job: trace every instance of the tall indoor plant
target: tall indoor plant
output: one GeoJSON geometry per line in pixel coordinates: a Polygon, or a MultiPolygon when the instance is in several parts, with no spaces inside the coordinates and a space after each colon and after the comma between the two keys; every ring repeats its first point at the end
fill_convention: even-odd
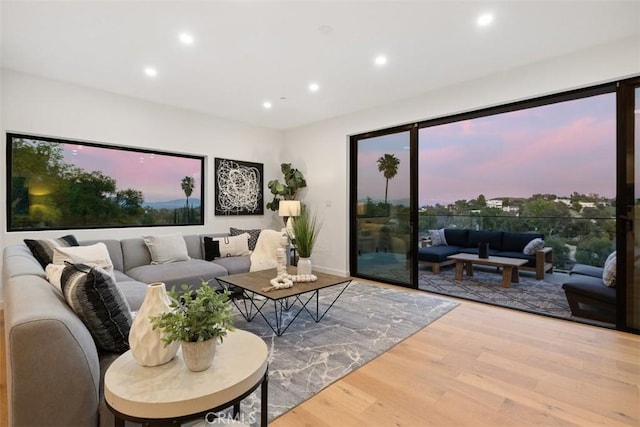
{"type": "Polygon", "coordinates": [[[175,289],[166,292],[171,301],[170,306],[172,310],[150,318],[154,329],[159,328],[163,330],[164,334],[163,341],[168,345],[177,341],[181,343],[183,357],[187,367],[193,371],[199,371],[207,369],[212,361],[217,341],[222,342],[228,331],[233,331],[233,316],[229,297],[231,292],[227,290],[220,292],[210,286],[207,281],[203,281],[200,287],[194,291],[186,285],[182,285],[182,292],[178,293],[175,289]]]}
{"type": "Polygon", "coordinates": [[[310,257],[312,253],[320,230],[322,226],[318,219],[316,214],[311,212],[309,208],[303,204],[300,214],[295,220],[292,225],[293,233],[291,237],[293,242],[295,243],[296,249],[300,258],[297,265],[298,269],[298,274],[311,274],[312,268],[310,257]]]}
{"type": "Polygon", "coordinates": [[[295,168],[292,168],[290,163],[281,163],[281,171],[285,182],[282,183],[277,179],[269,181],[267,185],[273,196],[273,200],[266,204],[267,209],[278,212],[280,200],[294,200],[299,190],[307,186],[306,181],[302,172],[295,168]]]}

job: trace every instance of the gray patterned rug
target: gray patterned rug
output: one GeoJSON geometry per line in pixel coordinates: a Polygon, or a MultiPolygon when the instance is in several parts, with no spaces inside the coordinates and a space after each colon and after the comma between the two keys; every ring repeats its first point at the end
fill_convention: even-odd
{"type": "MultiPolygon", "coordinates": [[[[263,338],[270,349],[268,390],[269,394],[268,417],[270,421],[311,397],[330,384],[363,365],[456,307],[457,303],[443,300],[425,294],[364,284],[354,281],[320,322],[316,324],[304,311],[281,337],[277,337],[259,316],[249,323],[239,316],[234,327],[255,333],[263,338]]],[[[241,409],[243,420],[257,426],[260,404],[258,390],[242,402],[241,409]]],[[[321,291],[320,303],[327,305],[332,301],[339,286],[321,291]]]]}
{"type": "Polygon", "coordinates": [[[476,301],[564,319],[570,319],[570,311],[560,280],[561,273],[546,274],[547,280],[536,280],[534,274],[521,273],[519,283],[512,283],[510,288],[503,288],[501,284],[502,278],[502,272],[496,272],[495,268],[483,270],[474,266],[474,273],[473,277],[464,276],[462,281],[454,280],[455,272],[453,268],[446,268],[441,270],[440,274],[434,274],[429,271],[419,271],[419,289],[434,293],[476,301]]]}

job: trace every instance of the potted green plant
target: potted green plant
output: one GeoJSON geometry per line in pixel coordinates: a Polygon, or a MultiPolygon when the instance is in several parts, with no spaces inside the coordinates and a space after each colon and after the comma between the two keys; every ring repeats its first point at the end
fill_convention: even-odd
{"type": "Polygon", "coordinates": [[[171,310],[150,318],[153,329],[161,328],[164,334],[162,340],[167,345],[177,341],[181,343],[183,358],[188,368],[193,371],[200,371],[205,370],[211,365],[217,341],[222,342],[228,331],[233,331],[233,316],[230,301],[230,291],[226,289],[220,292],[210,286],[208,282],[203,281],[200,287],[195,291],[186,285],[182,285],[180,293],[173,289],[167,292],[170,302],[171,310]]]}
{"type": "Polygon", "coordinates": [[[281,170],[284,179],[284,183],[280,183],[278,179],[269,181],[267,185],[273,196],[273,200],[266,204],[267,209],[278,212],[280,200],[295,200],[298,190],[307,186],[306,181],[302,172],[295,168],[292,168],[290,163],[281,163],[281,170]]]}
{"type": "Polygon", "coordinates": [[[309,208],[303,204],[300,214],[295,220],[292,225],[292,229],[293,233],[290,237],[294,243],[299,256],[297,267],[298,269],[298,274],[311,274],[312,268],[310,257],[313,251],[320,230],[322,226],[315,213],[310,212],[309,208]]]}

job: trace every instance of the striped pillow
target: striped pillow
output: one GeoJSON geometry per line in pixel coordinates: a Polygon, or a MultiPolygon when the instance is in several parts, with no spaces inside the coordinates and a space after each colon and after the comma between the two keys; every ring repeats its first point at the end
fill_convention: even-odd
{"type": "Polygon", "coordinates": [[[61,280],[61,286],[64,297],[68,304],[85,325],[91,334],[98,348],[107,351],[121,353],[129,349],[128,337],[132,322],[130,309],[124,296],[110,275],[100,267],[90,267],[84,264],[72,264],[68,263],[62,273],[61,280]]]}
{"type": "Polygon", "coordinates": [[[49,264],[53,262],[53,252],[55,247],[64,247],[79,246],[79,245],[76,239],[73,235],[67,235],[56,239],[46,239],[40,240],[28,239],[24,239],[24,243],[28,246],[34,256],[44,269],[49,264]]]}

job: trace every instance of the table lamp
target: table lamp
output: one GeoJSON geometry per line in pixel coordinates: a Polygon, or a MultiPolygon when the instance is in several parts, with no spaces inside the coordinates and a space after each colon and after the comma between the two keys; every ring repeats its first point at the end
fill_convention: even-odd
{"type": "Polygon", "coordinates": [[[286,228],[287,232],[291,239],[295,238],[293,230],[293,226],[294,218],[300,215],[301,205],[300,201],[292,200],[281,200],[279,203],[279,216],[283,217],[287,217],[286,222],[286,228]]]}

